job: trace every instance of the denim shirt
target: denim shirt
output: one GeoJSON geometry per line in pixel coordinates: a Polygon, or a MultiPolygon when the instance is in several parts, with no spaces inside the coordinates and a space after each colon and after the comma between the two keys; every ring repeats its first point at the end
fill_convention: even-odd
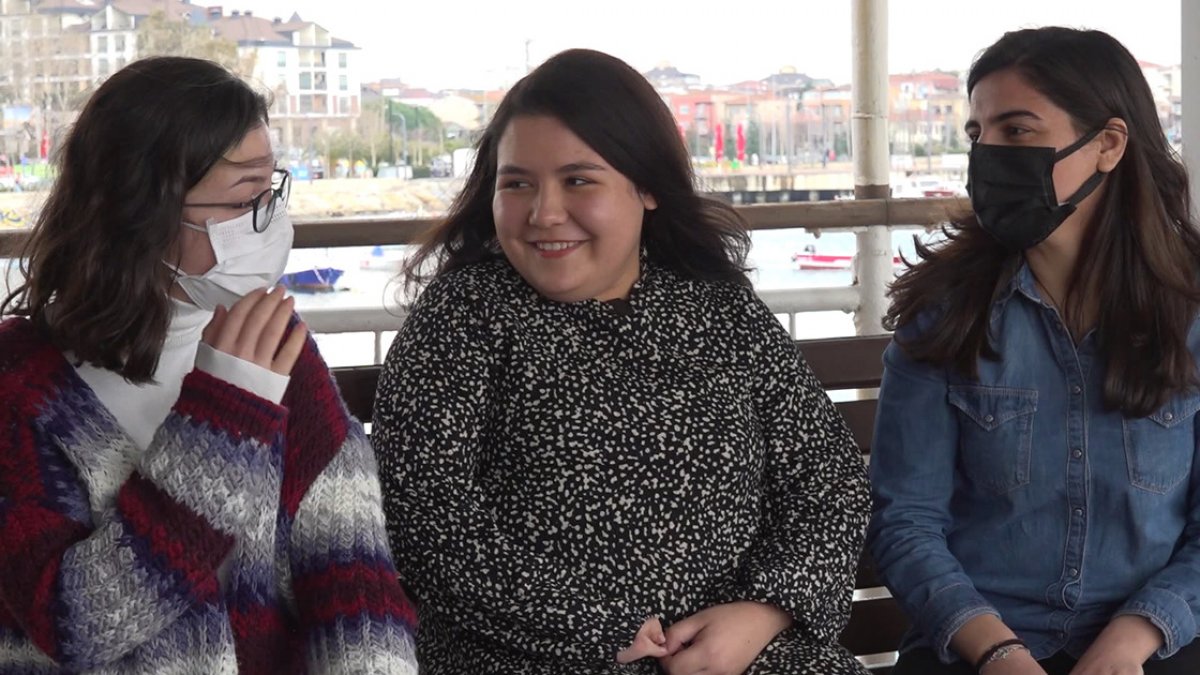
{"type": "MultiPolygon", "coordinates": [[[[894,341],[886,351],[870,468],[874,505],[868,543],[886,584],[914,622],[901,649],[929,646],[947,663],[958,658],[949,648],[950,639],[968,620],[984,614],[996,614],[1027,643],[1036,659],[1062,651],[1078,658],[1114,615],[1133,614],[1148,618],[1166,637],[1157,659],[1169,656],[1195,639],[1200,608],[1200,463],[1197,459],[1197,393],[1180,394],[1147,418],[1127,418],[1103,405],[1104,360],[1091,333],[1077,347],[1053,307],[1040,300],[1027,265],[991,309],[990,330],[1000,361],[978,360],[979,380],[960,377],[950,369],[913,362],[894,341]]],[[[1200,355],[1200,331],[1194,323],[1188,339],[1193,354],[1200,355]]]]}

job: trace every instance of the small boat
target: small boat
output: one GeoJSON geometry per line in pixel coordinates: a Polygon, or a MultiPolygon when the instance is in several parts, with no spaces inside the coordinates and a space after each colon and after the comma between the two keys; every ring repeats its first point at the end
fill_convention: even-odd
{"type": "MultiPolygon", "coordinates": [[[[819,254],[813,245],[807,245],[803,252],[797,253],[792,256],[792,260],[798,270],[849,270],[853,267],[854,254],[819,254]]],[[[902,261],[899,255],[895,255],[892,262],[896,266],[900,266],[902,261]]]]}
{"type": "Polygon", "coordinates": [[[281,283],[293,292],[316,293],[332,292],[338,290],[336,284],[345,272],[341,269],[327,267],[323,268],[315,268],[289,273],[285,273],[281,279],[281,283]]]}
{"type": "Polygon", "coordinates": [[[937,198],[967,196],[966,188],[961,182],[948,180],[933,176],[914,176],[909,179],[892,187],[891,194],[892,198],[937,198]]]}
{"type": "Polygon", "coordinates": [[[376,245],[372,250],[369,256],[361,261],[360,268],[364,270],[379,270],[391,272],[397,272],[401,270],[407,258],[407,252],[401,247],[390,247],[386,249],[380,245],[376,245]]]}

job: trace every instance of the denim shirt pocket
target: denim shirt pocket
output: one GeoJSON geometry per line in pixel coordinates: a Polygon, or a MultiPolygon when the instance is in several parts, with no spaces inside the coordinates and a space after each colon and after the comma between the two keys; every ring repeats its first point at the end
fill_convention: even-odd
{"type": "Polygon", "coordinates": [[[1156,494],[1167,494],[1191,474],[1191,465],[1195,450],[1195,416],[1200,407],[1200,394],[1187,394],[1173,399],[1146,418],[1123,418],[1124,444],[1130,482],[1134,487],[1156,494]]]}
{"type": "Polygon", "coordinates": [[[1031,389],[1001,388],[973,385],[949,385],[947,401],[959,411],[960,423],[959,445],[960,465],[969,482],[985,493],[1000,495],[1029,484],[1034,412],[1036,412],[1038,392],[1031,389]]]}

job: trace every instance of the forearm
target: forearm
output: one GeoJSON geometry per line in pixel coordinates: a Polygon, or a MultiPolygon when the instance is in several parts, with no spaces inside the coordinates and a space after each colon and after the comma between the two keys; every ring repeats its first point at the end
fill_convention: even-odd
{"type": "Polygon", "coordinates": [[[293,585],[301,622],[308,637],[308,663],[313,673],[341,673],[367,668],[373,673],[416,673],[413,637],[416,631],[416,612],[398,581],[386,537],[378,477],[370,445],[357,424],[353,424],[339,451],[304,494],[291,529],[291,556],[294,575],[293,585]],[[353,640],[343,639],[348,630],[359,636],[353,640]]]}
{"type": "Polygon", "coordinates": [[[1114,617],[1100,634],[1089,649],[1121,655],[1134,659],[1139,663],[1147,662],[1164,644],[1164,635],[1150,620],[1140,616],[1127,614],[1114,617]]]}
{"type": "Polygon", "coordinates": [[[951,638],[950,647],[961,658],[969,664],[974,665],[993,646],[1001,642],[1016,638],[1015,633],[997,616],[993,614],[983,614],[967,621],[951,638]]]}

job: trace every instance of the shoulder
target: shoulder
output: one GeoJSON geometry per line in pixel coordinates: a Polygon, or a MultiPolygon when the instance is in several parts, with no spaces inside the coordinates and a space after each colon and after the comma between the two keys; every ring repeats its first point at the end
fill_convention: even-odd
{"type": "Polygon", "coordinates": [[[764,360],[795,359],[799,353],[787,329],[752,287],[729,282],[689,278],[668,270],[658,269],[654,275],[655,312],[659,314],[657,323],[675,333],[687,335],[682,338],[704,353],[706,359],[749,367],[762,367],[764,360]]]}
{"type": "Polygon", "coordinates": [[[54,347],[48,337],[26,318],[13,318],[0,322],[0,398],[25,397],[29,392],[42,388],[50,382],[68,366],[60,351],[54,347]]]}
{"type": "Polygon", "coordinates": [[[1189,329],[1187,337],[1187,343],[1190,350],[1197,362],[1197,365],[1200,366],[1200,317],[1197,317],[1192,323],[1189,329]]]}
{"type": "Polygon", "coordinates": [[[505,260],[495,260],[473,264],[437,277],[422,292],[418,302],[438,302],[447,300],[492,299],[511,295],[519,291],[523,283],[518,273],[505,260]]]}
{"type": "Polygon", "coordinates": [[[537,294],[505,260],[494,260],[471,265],[437,277],[424,288],[410,310],[404,326],[408,332],[428,328],[443,332],[450,326],[461,328],[468,325],[494,327],[503,316],[520,313],[536,302],[537,294]]]}
{"type": "Polygon", "coordinates": [[[37,351],[47,346],[49,342],[43,332],[38,330],[30,320],[22,317],[16,317],[0,321],[0,368],[9,368],[19,363],[37,351]]]}
{"type": "Polygon", "coordinates": [[[710,312],[717,311],[728,317],[730,310],[740,314],[770,315],[770,312],[752,287],[729,282],[691,278],[664,267],[655,265],[649,270],[652,275],[654,292],[664,300],[685,311],[689,306],[698,311],[710,312]]]}

